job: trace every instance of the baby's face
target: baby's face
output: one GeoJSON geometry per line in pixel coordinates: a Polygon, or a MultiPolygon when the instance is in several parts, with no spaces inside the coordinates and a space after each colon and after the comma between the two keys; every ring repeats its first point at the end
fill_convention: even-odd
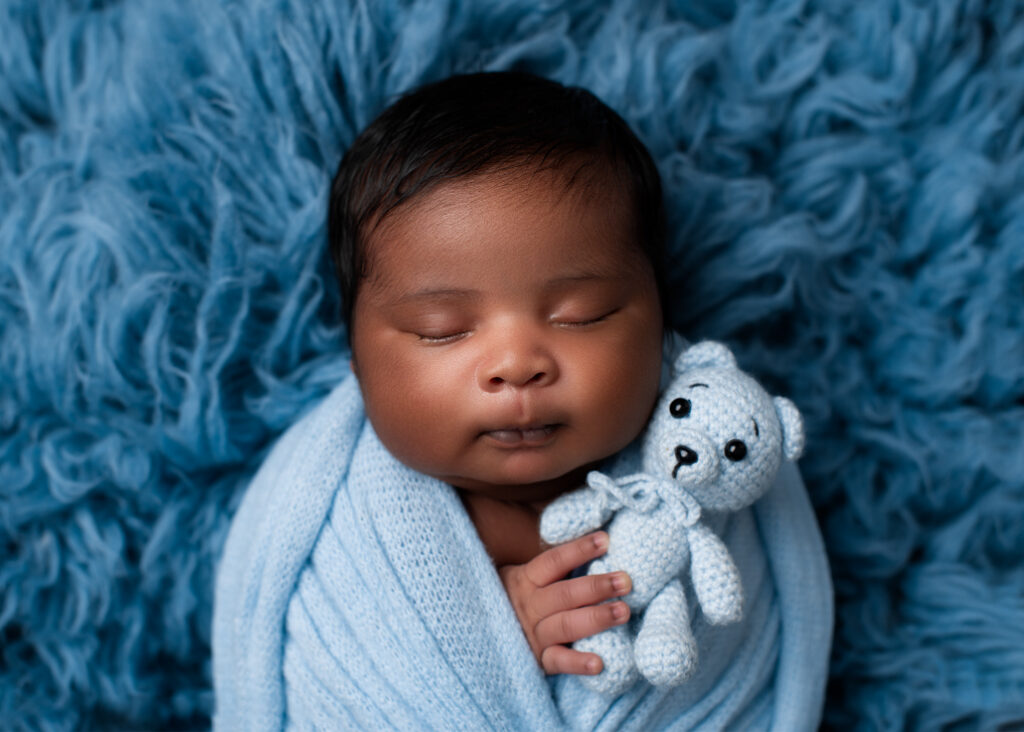
{"type": "Polygon", "coordinates": [[[390,215],[367,242],[368,274],[356,298],[352,320],[353,367],[359,379],[369,418],[384,445],[404,464],[464,489],[504,500],[542,501],[580,483],[584,469],[625,446],[642,431],[656,398],[661,362],[662,319],[652,267],[632,239],[628,208],[609,192],[569,190],[551,172],[515,175],[492,173],[443,185],[390,215]]]}

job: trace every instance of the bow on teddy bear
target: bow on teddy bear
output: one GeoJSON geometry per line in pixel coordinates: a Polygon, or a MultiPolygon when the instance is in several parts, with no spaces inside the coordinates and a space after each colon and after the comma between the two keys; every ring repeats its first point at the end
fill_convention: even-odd
{"type": "Polygon", "coordinates": [[[753,503],[771,487],[783,459],[797,460],[805,442],[802,419],[793,402],[783,397],[771,397],[754,379],[738,369],[735,357],[723,343],[703,342],[686,349],[674,363],[674,377],[656,405],[642,443],[643,472],[615,480],[595,470],[587,475],[588,486],[557,499],[543,512],[540,529],[543,540],[552,544],[565,542],[608,524],[609,548],[604,556],[590,564],[589,575],[624,570],[632,577],[633,590],[624,599],[634,612],[634,621],[576,642],[575,648],[601,655],[605,669],[597,676],[581,677],[582,682],[599,693],[618,694],[642,676],[657,686],[676,686],[691,677],[697,667],[697,651],[683,579],[686,568],[698,603],[709,624],[720,625],[738,621],[743,615],[743,595],[739,572],[722,540],[702,522],[702,511],[735,511],[753,503]]]}

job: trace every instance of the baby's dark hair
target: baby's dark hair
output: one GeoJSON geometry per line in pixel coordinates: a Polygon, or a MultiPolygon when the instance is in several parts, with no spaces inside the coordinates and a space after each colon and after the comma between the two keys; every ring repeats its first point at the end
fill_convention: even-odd
{"type": "Polygon", "coordinates": [[[522,72],[489,72],[455,76],[409,91],[381,113],[354,141],[342,159],[332,183],[328,215],[328,244],[341,289],[342,311],[351,338],[351,316],[360,280],[367,275],[364,243],[379,223],[393,210],[440,184],[490,171],[531,165],[558,170],[572,166],[565,177],[567,189],[595,179],[595,175],[579,176],[583,168],[596,161],[603,174],[600,181],[620,181],[630,193],[637,244],[653,266],[663,313],[665,309],[664,259],[665,217],[660,177],[648,150],[617,113],[583,88],[570,87],[522,72]]]}

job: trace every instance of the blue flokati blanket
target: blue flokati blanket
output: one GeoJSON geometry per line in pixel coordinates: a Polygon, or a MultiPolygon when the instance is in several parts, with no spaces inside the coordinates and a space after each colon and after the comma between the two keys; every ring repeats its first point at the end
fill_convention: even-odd
{"type": "MultiPolygon", "coordinates": [[[[573,676],[545,677],[534,659],[500,581],[454,489],[401,465],[384,449],[364,416],[356,379],[349,376],[317,408],[284,434],[255,478],[233,522],[218,575],[214,622],[215,728],[249,731],[293,726],[323,729],[660,729],[815,729],[821,714],[832,627],[832,593],[822,541],[798,472],[788,465],[772,490],[753,508],[734,514],[722,534],[739,566],[748,595],[745,621],[725,628],[695,624],[702,661],[696,677],[680,688],[661,691],[641,682],[616,699],[589,692],[573,676]]],[[[634,450],[627,450],[609,469],[613,474],[636,470],[634,450]]]]}
{"type": "Polygon", "coordinates": [[[670,318],[689,335],[725,341],[772,392],[791,396],[806,419],[809,446],[799,466],[821,521],[837,592],[837,625],[824,722],[827,729],[1019,728],[1024,722],[1024,161],[1024,5],[1018,0],[602,0],[591,2],[380,0],[0,0],[0,726],[15,730],[204,729],[213,707],[210,643],[213,573],[239,500],[271,443],[339,382],[348,357],[337,315],[338,292],[324,254],[324,214],[331,173],[356,133],[399,92],[458,71],[519,68],[590,89],[624,116],[651,150],[662,172],[670,217],[670,318]]]}

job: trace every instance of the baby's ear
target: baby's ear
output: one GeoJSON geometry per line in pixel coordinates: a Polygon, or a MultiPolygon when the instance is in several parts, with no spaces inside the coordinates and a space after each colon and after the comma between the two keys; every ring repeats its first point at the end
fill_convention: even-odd
{"type": "Polygon", "coordinates": [[[687,370],[704,367],[737,368],[737,362],[734,356],[727,346],[719,342],[709,341],[703,341],[692,346],[683,351],[677,359],[675,365],[675,373],[681,373],[687,370]]]}
{"type": "Polygon", "coordinates": [[[794,461],[802,455],[805,444],[805,435],[802,417],[794,403],[785,397],[774,397],[773,402],[782,428],[783,444],[784,453],[787,460],[794,461]]]}

